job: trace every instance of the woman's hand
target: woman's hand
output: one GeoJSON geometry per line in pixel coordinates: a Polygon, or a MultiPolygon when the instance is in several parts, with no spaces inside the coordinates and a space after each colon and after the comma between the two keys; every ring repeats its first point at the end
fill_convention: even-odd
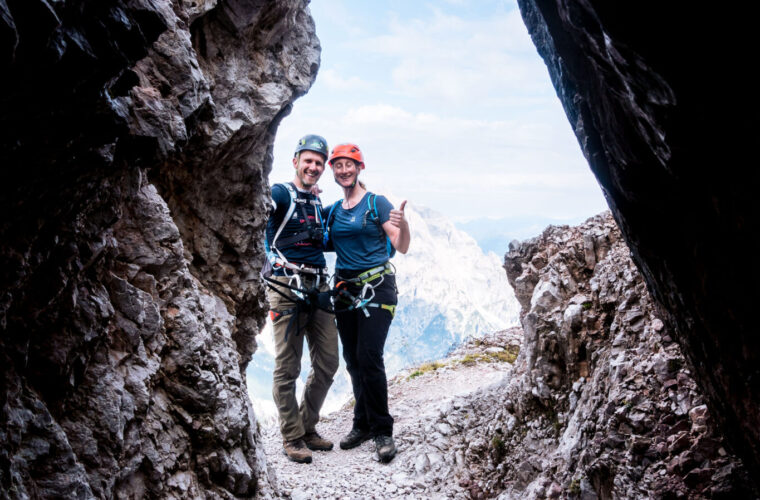
{"type": "Polygon", "coordinates": [[[406,202],[408,201],[404,200],[398,209],[392,209],[390,212],[389,222],[395,226],[400,228],[404,225],[408,225],[408,224],[405,218],[405,211],[404,213],[406,202]]]}
{"type": "Polygon", "coordinates": [[[408,223],[405,217],[405,207],[407,202],[405,199],[398,209],[393,209],[390,211],[389,220],[383,224],[383,228],[390,239],[393,246],[397,251],[406,254],[408,250],[410,242],[410,232],[408,223]]]}

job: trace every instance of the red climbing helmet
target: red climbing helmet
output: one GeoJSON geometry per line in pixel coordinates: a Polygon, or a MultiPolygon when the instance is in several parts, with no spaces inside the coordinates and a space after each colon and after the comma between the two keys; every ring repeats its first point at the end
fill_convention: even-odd
{"type": "Polygon", "coordinates": [[[355,144],[347,143],[341,144],[334,147],[330,155],[328,163],[331,165],[335,159],[342,158],[347,158],[352,160],[361,165],[364,164],[363,154],[355,144]]]}

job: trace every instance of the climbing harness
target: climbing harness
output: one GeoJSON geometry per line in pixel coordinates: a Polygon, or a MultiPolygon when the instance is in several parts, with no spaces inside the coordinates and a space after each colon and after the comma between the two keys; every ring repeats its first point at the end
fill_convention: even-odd
{"type": "Polygon", "coordinates": [[[386,275],[395,273],[395,268],[389,261],[384,264],[365,271],[353,278],[343,278],[335,277],[336,280],[341,279],[334,286],[335,293],[334,295],[333,304],[339,301],[344,304],[349,304],[346,308],[334,309],[339,312],[344,312],[354,310],[362,310],[365,317],[369,317],[370,314],[367,308],[379,308],[387,310],[395,317],[396,304],[382,304],[374,301],[375,297],[375,289],[383,283],[386,275]],[[360,288],[360,291],[356,296],[348,291],[349,287],[360,288]]]}
{"type": "MultiPolygon", "coordinates": [[[[367,208],[362,217],[362,228],[366,228],[368,220],[375,224],[378,231],[378,237],[381,239],[385,246],[386,253],[389,259],[395,256],[396,250],[393,246],[390,239],[385,232],[382,226],[377,208],[376,201],[377,195],[374,193],[369,193],[367,200],[367,208]]],[[[330,235],[331,229],[335,218],[334,213],[335,209],[343,203],[342,199],[334,203],[330,208],[327,219],[325,220],[324,227],[323,247],[329,249],[331,244],[330,235]]]]}
{"type": "MultiPolygon", "coordinates": [[[[272,291],[293,302],[295,306],[284,310],[270,310],[270,317],[273,321],[284,316],[291,316],[285,332],[285,342],[295,326],[296,336],[310,323],[318,309],[335,314],[337,301],[346,306],[336,308],[341,312],[361,309],[365,316],[369,318],[368,308],[379,308],[384,309],[395,315],[396,304],[381,304],[375,301],[375,288],[384,282],[385,275],[395,273],[395,269],[390,262],[369,269],[352,278],[328,278],[328,268],[317,268],[289,262],[280,250],[306,240],[321,242],[326,246],[329,240],[329,232],[334,209],[342,200],[332,206],[326,224],[321,217],[321,204],[318,198],[314,200],[299,198],[294,183],[283,184],[290,193],[291,201],[287,211],[270,244],[266,247],[269,258],[261,274],[267,285],[272,291]],[[306,229],[281,238],[282,232],[295,213],[297,207],[300,213],[306,229]],[[318,290],[325,279],[329,281],[339,280],[334,286],[325,291],[318,290]],[[306,209],[307,202],[315,206],[315,222],[309,219],[306,209]],[[282,270],[282,276],[288,279],[286,284],[272,276],[274,270],[282,270]],[[302,276],[314,277],[314,286],[304,287],[302,276]],[[308,314],[305,324],[301,326],[300,317],[303,312],[308,314]],[[361,289],[357,295],[351,293],[348,288],[361,289]]],[[[381,225],[376,205],[376,195],[370,192],[367,209],[362,218],[363,228],[370,220],[375,224],[384,240],[389,258],[394,255],[395,251],[381,225]]]]}
{"type": "Polygon", "coordinates": [[[284,277],[288,278],[288,282],[284,283],[271,276],[262,276],[269,288],[286,299],[295,303],[293,307],[283,310],[270,309],[270,318],[274,321],[283,316],[292,315],[288,323],[285,333],[285,342],[295,325],[295,334],[299,335],[304,327],[310,323],[316,311],[320,309],[330,313],[334,313],[331,300],[331,290],[323,291],[318,290],[322,279],[327,276],[326,269],[323,270],[301,266],[300,271],[311,272],[314,279],[314,285],[309,288],[305,288],[299,271],[293,271],[288,275],[286,270],[284,277]],[[307,319],[303,326],[300,323],[301,313],[308,313],[307,319]],[[290,295],[285,291],[291,291],[290,295]]]}
{"type": "Polygon", "coordinates": [[[285,342],[294,326],[296,336],[310,322],[318,309],[331,313],[361,310],[367,318],[370,314],[367,308],[378,308],[387,310],[395,317],[396,304],[382,304],[375,301],[375,289],[383,283],[386,275],[395,273],[395,268],[389,261],[383,265],[369,269],[352,278],[340,278],[336,275],[330,280],[341,280],[324,292],[319,290],[321,279],[326,276],[326,270],[304,267],[300,267],[300,271],[314,272],[315,286],[304,288],[299,271],[284,275],[288,279],[288,283],[284,283],[272,277],[263,277],[269,288],[295,304],[292,308],[281,310],[270,310],[270,317],[273,321],[283,316],[292,315],[286,329],[285,342]],[[300,315],[305,312],[308,314],[305,324],[301,326],[300,315]],[[359,294],[354,295],[348,288],[360,288],[359,294]],[[289,290],[293,295],[287,293],[279,288],[289,290]],[[339,306],[338,302],[345,306],[339,306]]]}

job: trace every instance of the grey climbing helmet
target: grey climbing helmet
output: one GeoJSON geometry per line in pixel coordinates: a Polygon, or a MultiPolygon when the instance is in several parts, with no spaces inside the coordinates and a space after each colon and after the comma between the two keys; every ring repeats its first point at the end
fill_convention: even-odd
{"type": "Polygon", "coordinates": [[[323,155],[326,160],[328,156],[328,148],[326,140],[321,136],[313,134],[308,134],[301,138],[298,142],[294,155],[298,155],[302,151],[307,150],[316,152],[323,155]]]}

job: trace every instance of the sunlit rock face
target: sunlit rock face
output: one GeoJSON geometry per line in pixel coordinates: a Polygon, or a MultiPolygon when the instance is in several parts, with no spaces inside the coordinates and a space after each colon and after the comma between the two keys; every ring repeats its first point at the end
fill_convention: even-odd
{"type": "Polygon", "coordinates": [[[531,0],[518,0],[523,16],[592,169],[667,325],[673,328],[696,377],[733,446],[755,472],[760,470],[760,346],[756,323],[758,268],[758,211],[756,197],[759,176],[748,150],[756,144],[756,108],[752,80],[746,76],[747,61],[752,60],[750,16],[736,10],[690,8],[674,3],[531,0]]]}
{"type": "Polygon", "coordinates": [[[0,1],[0,211],[0,374],[0,486],[13,498],[225,498],[267,493],[269,481],[242,373],[256,346],[255,339],[266,308],[257,271],[262,259],[261,238],[269,194],[267,183],[274,132],[295,99],[307,91],[317,73],[320,49],[306,1],[222,1],[116,0],[105,2],[0,1]]]}
{"type": "Polygon", "coordinates": [[[471,487],[488,497],[521,498],[756,498],[737,457],[726,452],[722,438],[715,433],[714,421],[668,327],[660,320],[651,298],[611,215],[607,211],[575,227],[550,226],[534,239],[512,243],[504,261],[507,275],[520,304],[524,341],[507,385],[487,392],[467,410],[467,470],[473,475],[471,487]]]}

